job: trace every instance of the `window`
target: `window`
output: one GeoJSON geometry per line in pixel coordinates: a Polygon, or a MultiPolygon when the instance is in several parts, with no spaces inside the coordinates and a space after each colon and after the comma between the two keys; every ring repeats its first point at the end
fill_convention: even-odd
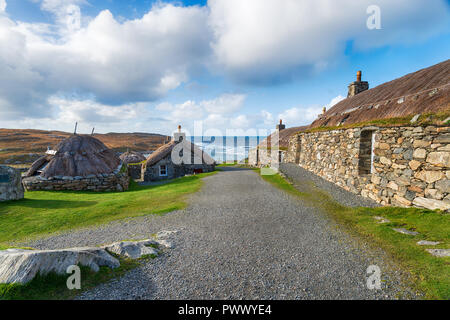
{"type": "Polygon", "coordinates": [[[162,176],[167,176],[167,166],[165,165],[161,165],[159,168],[159,175],[162,176]]]}
{"type": "Polygon", "coordinates": [[[359,174],[362,175],[366,174],[370,174],[374,171],[373,168],[374,152],[373,148],[375,135],[375,131],[369,130],[361,132],[360,142],[359,155],[359,174]]]}

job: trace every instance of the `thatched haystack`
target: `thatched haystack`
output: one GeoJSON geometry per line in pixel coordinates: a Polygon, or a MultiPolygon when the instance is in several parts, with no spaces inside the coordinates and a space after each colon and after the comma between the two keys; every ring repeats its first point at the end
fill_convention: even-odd
{"type": "Polygon", "coordinates": [[[142,154],[137,152],[128,151],[124,153],[120,156],[121,161],[128,167],[128,174],[135,180],[137,180],[141,179],[142,165],[142,164],[146,159],[142,154]]]}
{"type": "Polygon", "coordinates": [[[126,171],[121,170],[122,161],[113,151],[109,149],[100,141],[92,136],[86,135],[73,135],[60,143],[56,148],[57,152],[54,154],[48,154],[35,161],[30,169],[26,174],[22,181],[27,191],[44,190],[74,190],[78,191],[82,190],[101,191],[120,191],[127,190],[129,186],[129,177],[126,171]]]}
{"type": "Polygon", "coordinates": [[[75,177],[77,176],[86,177],[90,175],[105,174],[111,174],[118,168],[121,163],[120,159],[113,151],[109,149],[100,141],[92,136],[86,135],[74,135],[60,142],[56,149],[57,151],[55,155],[47,155],[37,160],[26,174],[27,177],[38,175],[46,178],[58,176],[68,176],[75,177]]]}
{"type": "Polygon", "coordinates": [[[136,164],[146,160],[146,158],[140,153],[138,152],[128,151],[124,153],[120,156],[121,161],[125,164],[136,164]]]}

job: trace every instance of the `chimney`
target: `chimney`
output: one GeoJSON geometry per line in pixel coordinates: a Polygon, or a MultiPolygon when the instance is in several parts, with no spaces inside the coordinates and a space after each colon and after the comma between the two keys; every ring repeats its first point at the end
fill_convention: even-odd
{"type": "Polygon", "coordinates": [[[283,124],[281,118],[280,121],[278,125],[277,124],[276,129],[280,131],[284,129],[285,129],[285,125],[283,124]]]}
{"type": "Polygon", "coordinates": [[[360,93],[369,89],[369,85],[367,81],[361,81],[362,77],[362,73],[361,71],[357,71],[357,77],[356,81],[352,82],[348,87],[348,98],[356,95],[360,93]]]}
{"type": "Polygon", "coordinates": [[[181,130],[181,125],[179,125],[178,128],[178,132],[174,133],[174,141],[176,142],[180,142],[184,140],[185,140],[185,133],[182,133],[181,130]]]}
{"type": "Polygon", "coordinates": [[[324,106],[322,110],[322,111],[323,116],[326,112],[326,107],[324,106]]]}

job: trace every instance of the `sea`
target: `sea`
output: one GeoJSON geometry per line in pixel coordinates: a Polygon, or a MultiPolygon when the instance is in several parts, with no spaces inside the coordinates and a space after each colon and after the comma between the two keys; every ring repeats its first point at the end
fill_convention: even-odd
{"type": "Polygon", "coordinates": [[[208,153],[218,163],[237,161],[237,162],[242,161],[248,157],[248,152],[259,144],[266,137],[256,136],[220,136],[210,137],[190,136],[191,141],[198,146],[204,151],[208,153]]]}

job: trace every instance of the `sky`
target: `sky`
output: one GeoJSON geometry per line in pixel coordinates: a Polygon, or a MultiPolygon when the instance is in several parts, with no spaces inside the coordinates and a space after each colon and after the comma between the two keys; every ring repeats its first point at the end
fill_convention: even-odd
{"type": "Polygon", "coordinates": [[[281,118],[288,127],[310,124],[325,106],[329,108],[346,97],[348,84],[355,80],[357,70],[362,70],[364,79],[372,87],[448,59],[450,55],[450,0],[438,0],[207,0],[164,1],[140,0],[0,0],[0,128],[27,128],[72,131],[77,121],[80,133],[90,133],[94,126],[96,132],[144,132],[170,134],[180,124],[188,132],[200,124],[203,130],[226,134],[227,130],[273,129],[281,118]]]}

